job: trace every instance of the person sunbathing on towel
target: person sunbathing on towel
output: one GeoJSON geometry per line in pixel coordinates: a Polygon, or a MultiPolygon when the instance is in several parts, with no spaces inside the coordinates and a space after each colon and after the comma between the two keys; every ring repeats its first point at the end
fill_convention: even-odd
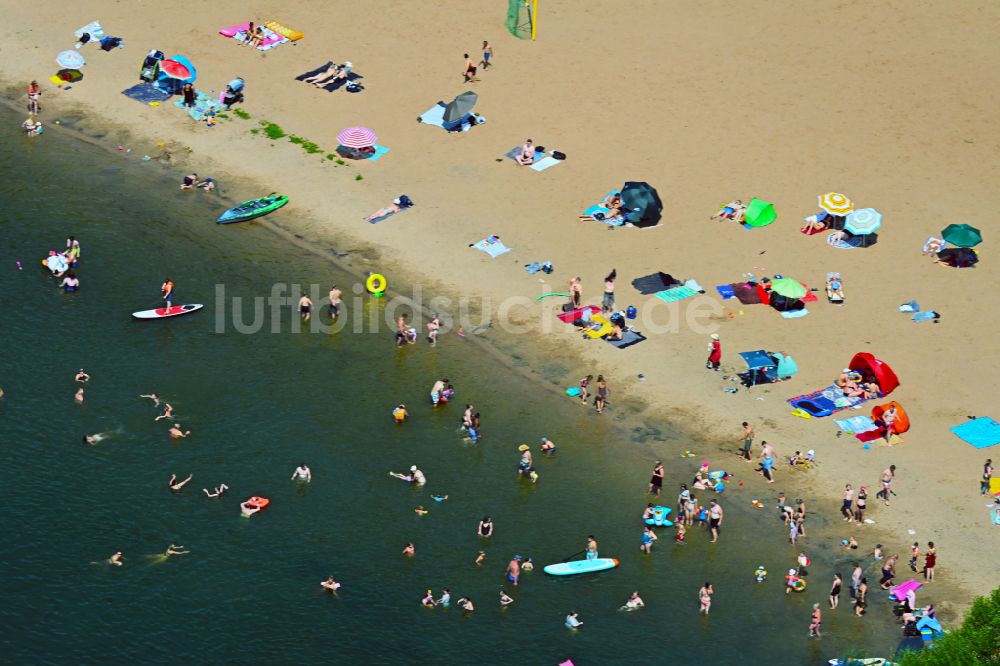
{"type": "Polygon", "coordinates": [[[829,300],[837,300],[844,301],[844,296],[842,288],[842,284],[838,275],[832,275],[828,280],[826,289],[829,300]]]}
{"type": "Polygon", "coordinates": [[[724,206],[714,215],[709,219],[722,219],[737,220],[742,216],[746,209],[746,207],[741,200],[734,200],[724,206]]]}
{"type": "Polygon", "coordinates": [[[805,223],[800,229],[801,233],[808,234],[817,233],[827,228],[826,222],[829,216],[829,214],[825,212],[821,212],[803,219],[805,223]]]}
{"type": "Polygon", "coordinates": [[[847,383],[843,388],[845,395],[849,397],[861,397],[868,398],[868,392],[852,378],[847,383]]]}
{"type": "Polygon", "coordinates": [[[932,237],[927,240],[922,249],[922,255],[926,256],[929,255],[934,256],[944,247],[944,240],[939,238],[932,237]]]}
{"type": "Polygon", "coordinates": [[[264,30],[262,26],[257,26],[249,37],[249,45],[253,48],[257,48],[261,46],[265,38],[264,30]]]}
{"type": "Polygon", "coordinates": [[[405,194],[393,200],[393,203],[372,213],[372,214],[364,218],[365,221],[369,221],[383,217],[400,211],[401,210],[411,207],[413,203],[405,194]]]}
{"type": "Polygon", "coordinates": [[[624,322],[616,318],[612,322],[613,330],[607,337],[608,340],[619,341],[623,339],[624,329],[624,322]]]}
{"type": "Polygon", "coordinates": [[[595,220],[607,222],[617,221],[622,221],[623,217],[621,212],[622,202],[621,196],[618,192],[607,196],[600,205],[609,211],[606,213],[584,214],[579,216],[579,220],[595,220]],[[599,215],[602,217],[595,217],[599,215]]]}
{"type": "Polygon", "coordinates": [[[532,140],[529,138],[522,147],[520,154],[514,158],[520,165],[530,165],[534,162],[535,152],[532,140]]]}
{"type": "Polygon", "coordinates": [[[878,398],[881,394],[881,390],[878,384],[872,381],[862,384],[864,391],[864,397],[867,399],[871,399],[878,398]]]}
{"type": "Polygon", "coordinates": [[[341,67],[333,62],[329,67],[318,74],[304,79],[304,82],[311,83],[317,87],[322,88],[339,75],[341,67]]]}

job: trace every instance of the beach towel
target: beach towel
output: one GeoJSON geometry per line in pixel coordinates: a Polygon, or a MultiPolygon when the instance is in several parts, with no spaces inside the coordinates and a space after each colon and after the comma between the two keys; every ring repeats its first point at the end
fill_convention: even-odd
{"type": "Polygon", "coordinates": [[[995,419],[987,417],[980,417],[949,429],[957,436],[977,449],[992,447],[1000,442],[1000,426],[995,419]]]}
{"type": "Polygon", "coordinates": [[[186,107],[182,98],[173,103],[174,106],[186,110],[193,120],[199,121],[210,111],[214,111],[217,113],[225,108],[223,104],[200,90],[196,90],[195,103],[194,107],[186,107]]]}
{"type": "Polygon", "coordinates": [[[682,285],[699,293],[704,293],[705,290],[702,287],[694,278],[686,280],[682,285]]]}
{"type": "Polygon", "coordinates": [[[668,303],[678,301],[695,296],[698,292],[685,286],[679,286],[657,292],[654,295],[660,299],[668,303]]]}
{"type": "Polygon", "coordinates": [[[742,281],[742,283],[732,283],[729,285],[733,290],[734,296],[744,305],[759,304],[763,303],[760,293],[756,285],[751,285],[742,281]]]}
{"type": "Polygon", "coordinates": [[[735,297],[735,293],[732,285],[717,285],[715,288],[724,301],[735,297]]]}
{"type": "Polygon", "coordinates": [[[779,314],[784,318],[800,318],[808,315],[809,311],[804,308],[799,310],[785,311],[779,311],[779,314]]]}
{"type": "Polygon", "coordinates": [[[589,305],[581,308],[559,313],[556,316],[565,323],[571,324],[575,321],[582,319],[583,311],[589,311],[591,315],[600,313],[601,309],[595,305],[589,305]]]}
{"type": "Polygon", "coordinates": [[[827,244],[838,249],[854,249],[860,247],[864,241],[863,237],[859,236],[853,236],[843,240],[835,240],[835,236],[839,234],[836,230],[827,236],[827,244]]]}
{"type": "MultiPolygon", "coordinates": [[[[593,217],[596,213],[600,213],[605,219],[598,220],[594,218],[597,221],[614,226],[623,226],[624,220],[617,220],[606,218],[611,211],[601,204],[596,204],[586,209],[581,215],[581,217],[588,216],[593,217]]],[[[601,199],[601,203],[613,195],[621,193],[620,189],[613,189],[601,199]]]]}
{"type": "Polygon", "coordinates": [[[312,70],[306,72],[295,77],[295,80],[302,81],[310,77],[315,76],[325,71],[334,64],[333,61],[329,61],[323,65],[312,70]]]}
{"type": "MultiPolygon", "coordinates": [[[[256,47],[259,50],[264,51],[269,50],[283,43],[291,41],[267,27],[261,26],[264,36],[260,45],[256,47]]],[[[248,22],[221,29],[217,32],[225,37],[231,38],[239,42],[245,41],[246,35],[246,30],[250,27],[248,22]]]]}
{"type": "Polygon", "coordinates": [[[511,251],[511,248],[505,246],[501,240],[497,237],[492,236],[469,246],[481,251],[486,253],[493,258],[505,253],[511,251]]]}
{"type": "MultiPolygon", "coordinates": [[[[444,123],[444,112],[447,105],[444,101],[439,101],[436,105],[432,107],[418,117],[419,122],[440,127],[450,132],[460,131],[464,132],[470,130],[473,126],[469,121],[470,114],[459,120],[452,123],[444,123]]],[[[482,124],[486,122],[486,117],[479,115],[475,115],[477,125],[482,124]]]]}
{"type": "Polygon", "coordinates": [[[99,22],[95,20],[80,28],[73,33],[77,40],[80,40],[84,34],[88,34],[90,37],[90,41],[98,42],[105,37],[105,34],[102,27],[99,22]]]}
{"type": "Polygon", "coordinates": [[[612,340],[608,338],[604,338],[604,340],[616,348],[623,349],[635,345],[647,339],[640,333],[629,329],[623,332],[622,340],[612,340]]]}
{"type": "Polygon", "coordinates": [[[374,218],[367,220],[370,224],[375,224],[385,220],[397,214],[406,211],[411,207],[401,207],[399,211],[390,212],[380,217],[374,218]]]}
{"type": "Polygon", "coordinates": [[[374,145],[375,151],[372,153],[364,155],[359,159],[363,159],[372,161],[376,161],[389,152],[391,152],[389,148],[377,144],[374,145]]]}
{"type": "Polygon", "coordinates": [[[866,415],[859,415],[847,419],[835,420],[836,424],[844,431],[855,435],[862,433],[873,431],[878,429],[871,417],[866,415]]]}
{"type": "Polygon", "coordinates": [[[276,21],[269,21],[263,24],[268,29],[292,42],[296,42],[305,36],[302,32],[292,29],[276,21]]]}
{"type": "Polygon", "coordinates": [[[122,91],[122,94],[143,104],[147,104],[151,102],[161,102],[170,98],[171,94],[156,87],[151,83],[145,82],[131,87],[122,91]]]}
{"type": "Polygon", "coordinates": [[[532,170],[540,172],[563,162],[565,160],[559,160],[551,156],[547,156],[540,160],[537,159],[537,152],[536,155],[536,160],[530,167],[532,170]]]}
{"type": "MultiPolygon", "coordinates": [[[[327,82],[320,88],[329,92],[334,92],[345,86],[349,82],[364,78],[363,76],[351,70],[346,77],[342,79],[337,79],[327,82]]],[[[298,81],[303,81],[308,78],[312,77],[324,72],[335,63],[329,60],[326,64],[309,71],[302,73],[294,78],[298,81]]]]}
{"type": "Polygon", "coordinates": [[[632,286],[639,291],[640,294],[647,295],[682,285],[681,281],[675,278],[671,275],[663,272],[659,272],[640,277],[631,281],[632,286]]]}
{"type": "Polygon", "coordinates": [[[847,397],[840,388],[835,385],[831,385],[823,389],[811,393],[798,396],[786,401],[794,408],[800,408],[816,417],[826,416],[838,411],[850,408],[866,401],[861,397],[847,397]]]}
{"type": "Polygon", "coordinates": [[[931,310],[932,311],[922,311],[912,315],[911,320],[918,323],[925,321],[932,320],[936,320],[940,318],[940,314],[935,311],[931,310]]]}

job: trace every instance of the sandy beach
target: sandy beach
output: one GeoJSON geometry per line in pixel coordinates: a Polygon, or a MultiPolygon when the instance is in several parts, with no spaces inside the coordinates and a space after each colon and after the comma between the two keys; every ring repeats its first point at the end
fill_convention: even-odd
{"type": "MultiPolygon", "coordinates": [[[[234,201],[281,190],[293,203],[266,222],[315,252],[342,253],[349,269],[384,272],[393,284],[420,285],[425,293],[481,298],[493,316],[506,298],[527,299],[509,315],[529,330],[519,335],[484,328],[480,336],[557,386],[571,386],[587,373],[609,376],[613,405],[604,418],[669,421],[734,448],[743,419],[783,455],[814,448],[821,464],[801,485],[833,516],[844,484],[876,486],[883,467],[898,466],[893,506],[870,513],[901,555],[912,540],[939,544],[939,580],[962,585],[970,597],[949,600],[960,607],[1000,583],[994,560],[1000,537],[977,490],[980,469],[999,449],[974,449],[947,431],[970,416],[999,416],[991,382],[1000,371],[994,333],[1000,321],[988,289],[999,282],[989,201],[999,180],[995,35],[1000,27],[1000,7],[987,2],[865,3],[632,3],[611,8],[544,0],[537,42],[516,40],[504,30],[502,3],[325,3],[300,0],[248,10],[245,3],[222,0],[186,14],[157,12],[155,4],[84,0],[70,10],[58,5],[5,5],[11,26],[0,57],[5,97],[20,104],[30,79],[43,83],[41,120],[55,133],[55,121],[131,152],[114,155],[110,164],[170,153],[178,178],[191,171],[218,179],[234,201]],[[674,316],[704,315],[626,350],[585,340],[532,299],[548,291],[565,291],[569,277],[582,276],[585,303],[600,303],[601,279],[612,267],[618,270],[617,304],[638,306],[644,333],[666,322],[668,307],[628,286],[635,277],[658,271],[697,280],[709,293],[678,304],[674,316]],[[901,445],[866,449],[850,435],[838,437],[834,419],[796,419],[785,399],[828,385],[860,350],[890,363],[902,383],[890,397],[904,406],[913,425],[901,445]],[[247,80],[246,119],[234,117],[209,128],[168,104],[150,108],[119,94],[137,81],[143,55],[152,48],[185,55],[198,66],[198,88],[219,90],[236,75],[247,80]],[[786,321],[770,308],[719,300],[713,286],[778,273],[821,287],[829,270],[843,274],[847,305],[810,304],[807,318],[786,321]],[[843,251],[798,231],[802,218],[817,212],[817,194],[842,191],[862,207],[875,207],[886,216],[874,247],[843,251]],[[793,355],[801,371],[788,382],[727,394],[720,376],[705,369],[706,326],[716,326],[723,345],[723,370],[743,370],[736,352],[764,348],[793,355]],[[645,231],[578,221],[578,214],[625,181],[649,181],[665,203],[661,225],[645,231]],[[73,30],[96,18],[127,47],[106,53],[87,45],[83,80],[64,91],[48,83],[58,51],[74,47],[73,30]],[[920,252],[925,238],[962,221],[984,230],[978,267],[960,270],[935,265],[920,252]],[[486,124],[456,135],[415,121],[422,111],[467,89],[476,90],[486,124]],[[217,29],[248,20],[278,20],[305,33],[305,39],[261,53],[219,36],[217,29]],[[326,160],[342,128],[371,126],[391,151],[375,163],[326,160]],[[325,93],[293,79],[329,61],[352,61],[366,88],[362,94],[325,93]],[[731,198],[773,201],[779,219],[768,227],[750,230],[708,217],[731,198]],[[565,163],[537,173],[500,157],[527,137],[567,155],[565,163]],[[463,52],[477,56],[483,38],[495,46],[495,65],[470,86],[462,83],[463,52]],[[309,155],[298,144],[250,133],[264,119],[319,145],[324,153],[309,155]],[[403,192],[416,201],[416,208],[372,226],[361,219],[403,192]],[[913,323],[896,308],[911,299],[942,314],[940,323],[913,323]],[[467,246],[493,233],[514,250],[493,260],[467,246]],[[552,260],[554,274],[527,275],[525,263],[552,260]]],[[[657,443],[666,461],[690,446],[682,442],[657,443]]]]}

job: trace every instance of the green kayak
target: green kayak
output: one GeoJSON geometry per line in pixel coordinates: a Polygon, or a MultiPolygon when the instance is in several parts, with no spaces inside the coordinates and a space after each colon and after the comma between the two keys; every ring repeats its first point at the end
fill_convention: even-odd
{"type": "Polygon", "coordinates": [[[224,212],[216,221],[220,224],[225,224],[245,221],[266,215],[284,206],[288,201],[288,197],[283,195],[270,195],[253,200],[247,201],[224,212]]]}

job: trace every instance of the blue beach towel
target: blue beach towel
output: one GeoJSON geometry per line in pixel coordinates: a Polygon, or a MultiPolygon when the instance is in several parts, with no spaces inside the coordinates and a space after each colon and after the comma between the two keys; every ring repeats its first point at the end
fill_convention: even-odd
{"type": "Polygon", "coordinates": [[[623,332],[622,340],[611,340],[607,338],[604,338],[606,342],[620,349],[623,349],[635,345],[647,339],[640,333],[631,330],[627,330],[623,332]]]}
{"type": "MultiPolygon", "coordinates": [[[[596,204],[586,209],[582,214],[582,216],[592,216],[596,213],[600,213],[605,216],[609,215],[609,210],[600,204],[596,204]]],[[[621,226],[624,224],[624,220],[618,221],[614,221],[606,218],[603,220],[596,220],[612,226],[621,226]]],[[[601,199],[602,202],[612,195],[620,194],[620,189],[613,189],[601,199]]]]}
{"type": "Polygon", "coordinates": [[[956,436],[978,449],[989,447],[1000,443],[1000,425],[994,419],[987,417],[981,417],[951,428],[950,429],[956,436]]]}
{"type": "Polygon", "coordinates": [[[144,82],[131,87],[123,91],[122,94],[141,103],[147,104],[150,102],[162,102],[170,98],[171,94],[161,90],[153,85],[152,83],[144,82]]]}
{"type": "Polygon", "coordinates": [[[788,311],[781,311],[779,314],[784,318],[800,318],[808,315],[809,313],[808,309],[804,308],[800,310],[788,311]]]}
{"type": "Polygon", "coordinates": [[[505,253],[511,251],[511,248],[505,246],[501,240],[498,238],[491,242],[487,238],[471,245],[472,248],[485,252],[493,258],[505,253]]]}
{"type": "Polygon", "coordinates": [[[834,240],[834,236],[840,232],[834,231],[827,238],[827,244],[838,249],[854,249],[860,247],[863,242],[863,238],[860,236],[853,236],[845,240],[834,240]]]}
{"type": "Polygon", "coordinates": [[[697,291],[685,286],[680,286],[657,292],[654,295],[664,301],[669,303],[678,301],[698,295],[697,291]]]}
{"type": "Polygon", "coordinates": [[[561,163],[564,160],[559,160],[551,156],[547,156],[539,160],[538,157],[538,153],[536,153],[535,162],[529,167],[535,171],[542,171],[561,163]]]}
{"type": "Polygon", "coordinates": [[[735,293],[732,285],[726,284],[728,285],[719,285],[715,287],[717,291],[724,300],[726,300],[734,297],[735,293]]]}
{"type": "Polygon", "coordinates": [[[389,152],[391,152],[389,148],[377,144],[373,147],[375,148],[375,152],[363,158],[372,161],[376,161],[389,152]]]}
{"type": "Polygon", "coordinates": [[[224,109],[224,105],[217,99],[213,99],[200,90],[196,90],[195,103],[193,107],[187,107],[184,105],[183,98],[178,100],[173,103],[174,106],[186,110],[193,120],[199,121],[211,110],[217,113],[224,109]]]}
{"type": "Polygon", "coordinates": [[[851,434],[857,434],[878,429],[878,428],[870,417],[866,415],[861,415],[835,421],[840,428],[844,431],[851,434]]]}
{"type": "MultiPolygon", "coordinates": [[[[516,159],[521,153],[522,146],[517,146],[503,155],[504,157],[516,162],[516,159]]],[[[533,164],[538,162],[544,158],[544,152],[540,152],[536,151],[533,160],[533,164]]]]}

